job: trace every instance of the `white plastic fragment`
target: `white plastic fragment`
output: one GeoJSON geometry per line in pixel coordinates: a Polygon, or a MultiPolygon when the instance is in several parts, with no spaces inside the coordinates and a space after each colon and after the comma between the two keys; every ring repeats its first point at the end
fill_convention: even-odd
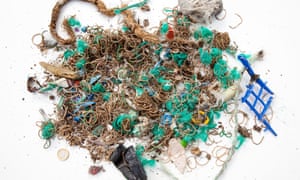
{"type": "Polygon", "coordinates": [[[61,78],[51,83],[57,85],[59,87],[68,88],[69,86],[69,84],[66,78],[61,78]]]}
{"type": "Polygon", "coordinates": [[[170,160],[174,162],[174,164],[178,170],[183,174],[186,167],[186,161],[185,150],[183,146],[174,138],[173,138],[169,140],[168,155],[170,159],[170,160]]]}

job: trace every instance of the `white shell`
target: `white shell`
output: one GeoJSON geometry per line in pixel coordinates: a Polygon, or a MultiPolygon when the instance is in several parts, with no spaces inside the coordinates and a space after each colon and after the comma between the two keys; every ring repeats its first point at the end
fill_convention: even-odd
{"type": "Polygon", "coordinates": [[[208,22],[210,17],[214,16],[221,12],[223,9],[223,5],[222,0],[178,0],[179,11],[190,18],[193,22],[200,23],[206,23],[208,22]]]}

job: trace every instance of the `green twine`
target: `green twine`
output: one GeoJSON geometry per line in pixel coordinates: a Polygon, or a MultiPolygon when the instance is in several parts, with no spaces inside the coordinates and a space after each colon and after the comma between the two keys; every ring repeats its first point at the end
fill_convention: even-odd
{"type": "Polygon", "coordinates": [[[136,7],[140,7],[144,6],[147,2],[149,0],[145,0],[142,2],[137,3],[121,8],[115,9],[114,12],[116,15],[120,14],[124,11],[131,8],[136,7]]]}
{"type": "Polygon", "coordinates": [[[106,91],[104,87],[101,85],[103,84],[97,83],[94,85],[93,84],[91,91],[95,93],[104,93],[106,91]]]}
{"type": "Polygon", "coordinates": [[[143,154],[145,150],[143,146],[139,145],[137,145],[135,149],[136,149],[136,154],[138,158],[141,162],[143,166],[147,166],[154,167],[156,165],[156,161],[152,159],[148,159],[142,156],[142,154],[143,154]]]}
{"type": "Polygon", "coordinates": [[[192,117],[192,113],[187,111],[182,111],[184,112],[180,112],[176,115],[178,115],[177,120],[178,123],[189,123],[191,121],[192,117]]]}
{"type": "Polygon", "coordinates": [[[188,55],[186,53],[180,52],[178,53],[176,53],[172,54],[172,57],[174,61],[178,66],[179,67],[181,67],[186,59],[187,59],[188,55]]]}
{"type": "Polygon", "coordinates": [[[214,74],[217,78],[221,78],[219,77],[226,75],[224,74],[228,71],[227,62],[225,60],[221,59],[219,59],[215,64],[213,70],[214,74]]]}
{"type": "Polygon", "coordinates": [[[128,134],[132,133],[133,130],[136,123],[135,121],[136,117],[136,114],[135,114],[131,112],[128,114],[120,114],[112,123],[113,128],[118,131],[122,133],[124,133],[128,134]],[[129,126],[129,130],[127,130],[123,129],[122,124],[124,120],[128,120],[130,121],[129,126]]]}
{"type": "Polygon", "coordinates": [[[41,129],[42,134],[42,138],[47,140],[53,137],[55,133],[55,127],[54,123],[50,122],[52,121],[46,121],[48,122],[44,122],[41,129]]]}
{"type": "Polygon", "coordinates": [[[83,55],[88,46],[88,43],[81,39],[78,39],[77,42],[77,52],[81,55],[83,55]]]}

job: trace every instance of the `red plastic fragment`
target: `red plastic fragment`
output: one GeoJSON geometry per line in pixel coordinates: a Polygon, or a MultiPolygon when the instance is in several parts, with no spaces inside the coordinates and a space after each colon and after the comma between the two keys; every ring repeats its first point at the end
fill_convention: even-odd
{"type": "Polygon", "coordinates": [[[104,166],[90,166],[89,170],[89,174],[94,175],[98,174],[101,170],[102,171],[104,172],[105,171],[103,167],[104,166]]]}
{"type": "Polygon", "coordinates": [[[175,34],[173,28],[169,26],[168,30],[166,34],[167,39],[169,40],[173,40],[175,36],[175,34]]]}

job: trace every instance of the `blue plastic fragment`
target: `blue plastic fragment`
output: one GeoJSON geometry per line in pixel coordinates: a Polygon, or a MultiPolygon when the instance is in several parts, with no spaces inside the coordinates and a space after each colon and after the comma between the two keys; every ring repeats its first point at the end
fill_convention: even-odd
{"type": "Polygon", "coordinates": [[[84,102],[76,106],[76,110],[75,108],[74,113],[78,112],[80,109],[86,108],[95,104],[95,102],[90,101],[88,102],[84,102]]]}
{"type": "Polygon", "coordinates": [[[164,125],[170,125],[172,122],[172,117],[171,113],[166,112],[162,117],[161,120],[161,124],[164,125]]]}
{"type": "Polygon", "coordinates": [[[79,122],[81,121],[81,116],[75,116],[73,119],[74,121],[78,123],[79,122]]]}
{"type": "Polygon", "coordinates": [[[93,84],[101,78],[101,75],[97,75],[93,77],[92,76],[89,83],[92,84],[93,84]]]}
{"type": "MultiPolygon", "coordinates": [[[[238,54],[238,59],[239,59],[246,69],[248,73],[250,76],[251,77],[255,76],[256,75],[253,70],[249,62],[245,56],[245,55],[240,54],[239,56],[238,54]]],[[[266,85],[260,78],[257,78],[256,81],[258,84],[271,94],[273,95],[274,94],[266,85]]]]}
{"type": "Polygon", "coordinates": [[[86,98],[87,98],[88,101],[92,101],[93,100],[95,95],[93,94],[88,94],[86,98]]]}
{"type": "MultiPolygon", "coordinates": [[[[274,94],[260,78],[258,78],[254,81],[257,83],[252,83],[248,85],[247,86],[247,90],[245,94],[242,98],[242,102],[247,104],[250,109],[254,112],[258,119],[260,121],[264,124],[266,129],[264,130],[268,130],[275,136],[277,136],[277,134],[266,119],[264,117],[267,111],[268,110],[273,99],[272,95],[274,94]],[[258,84],[259,88],[259,89],[257,93],[255,92],[255,88],[258,84]],[[268,97],[268,98],[265,102],[263,99],[264,97],[268,97]],[[251,102],[250,98],[255,98],[251,102]],[[264,92],[268,93],[266,94],[262,93],[264,92]]],[[[244,55],[238,55],[238,58],[245,67],[250,76],[255,76],[255,74],[252,68],[251,67],[249,62],[244,55]]]]}
{"type": "Polygon", "coordinates": [[[85,33],[86,31],[87,33],[87,28],[88,27],[85,26],[81,27],[81,31],[85,33]]]}

